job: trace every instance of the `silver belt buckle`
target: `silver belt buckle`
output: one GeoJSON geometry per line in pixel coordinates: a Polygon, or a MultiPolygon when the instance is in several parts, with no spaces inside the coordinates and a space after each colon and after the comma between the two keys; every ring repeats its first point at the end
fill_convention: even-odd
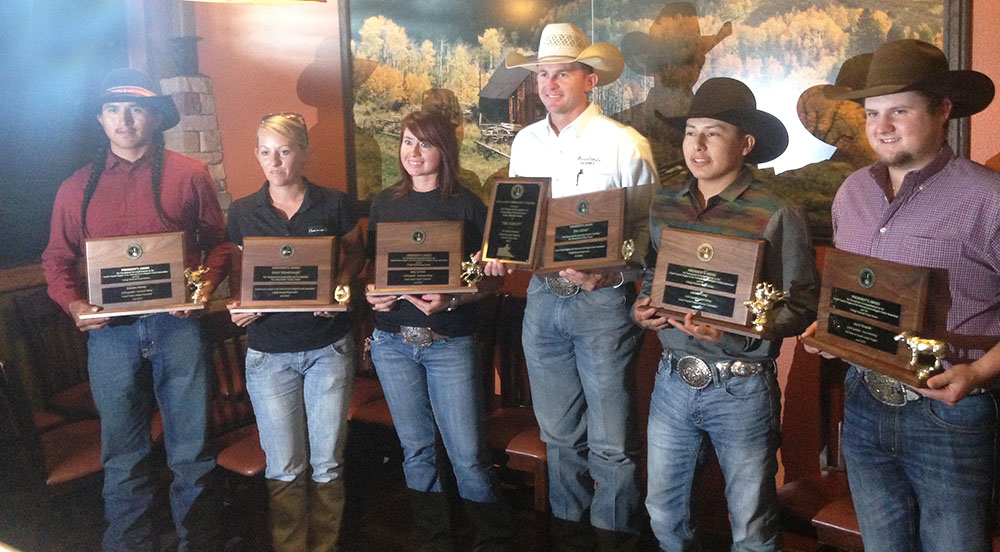
{"type": "Polygon", "coordinates": [[[580,286],[571,281],[561,277],[546,277],[545,280],[546,285],[555,295],[562,297],[570,297],[575,295],[580,291],[580,286]]]}
{"type": "Polygon", "coordinates": [[[400,334],[404,343],[412,345],[425,346],[431,345],[434,339],[431,328],[423,327],[400,326],[400,334]]]}
{"type": "Polygon", "coordinates": [[[699,358],[692,356],[686,356],[681,358],[677,362],[677,369],[683,381],[691,387],[697,389],[702,389],[708,386],[712,381],[712,373],[708,364],[699,358]]]}
{"type": "Polygon", "coordinates": [[[899,382],[892,378],[871,370],[864,371],[863,381],[875,399],[884,404],[896,407],[906,405],[908,401],[905,387],[899,382]]]}

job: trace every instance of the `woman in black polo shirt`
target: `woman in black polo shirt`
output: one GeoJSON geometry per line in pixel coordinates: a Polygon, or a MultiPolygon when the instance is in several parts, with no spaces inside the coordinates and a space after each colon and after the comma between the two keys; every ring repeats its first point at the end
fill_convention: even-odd
{"type": "MultiPolygon", "coordinates": [[[[483,398],[475,358],[476,301],[486,293],[471,295],[436,294],[392,296],[366,296],[375,311],[375,328],[371,340],[371,352],[404,452],[404,474],[411,492],[414,524],[429,550],[451,549],[453,545],[446,499],[441,491],[435,447],[437,427],[440,433],[455,473],[458,489],[470,518],[477,528],[477,550],[506,550],[509,546],[511,527],[500,507],[485,443],[483,419],[483,398]]],[[[368,258],[373,259],[379,223],[387,222],[464,220],[464,258],[477,251],[482,239],[487,209],[475,195],[458,184],[458,147],[453,123],[441,111],[431,110],[411,113],[402,120],[399,159],[401,179],[375,197],[370,210],[368,232],[368,258]]],[[[499,283],[495,278],[481,283],[481,288],[499,283]]]]}
{"type": "MultiPolygon", "coordinates": [[[[248,330],[248,350],[246,361],[247,384],[267,461],[265,476],[269,495],[274,550],[335,550],[344,504],[343,461],[349,399],[356,369],[355,324],[351,314],[311,313],[231,313],[232,321],[248,330]]],[[[307,129],[303,117],[295,112],[266,115],[259,125],[255,154],[267,179],[260,191],[234,202],[228,214],[228,238],[239,246],[247,236],[338,236],[342,257],[336,283],[347,285],[363,267],[363,241],[353,200],[344,193],[312,184],[302,175],[309,155],[307,129]]]]}

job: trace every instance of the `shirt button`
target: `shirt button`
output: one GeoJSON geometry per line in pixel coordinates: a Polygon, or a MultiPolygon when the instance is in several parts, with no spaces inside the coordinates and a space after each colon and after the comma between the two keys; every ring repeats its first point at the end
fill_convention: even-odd
{"type": "Polygon", "coordinates": [[[885,233],[887,230],[886,226],[879,229],[880,234],[881,233],[885,233]]]}

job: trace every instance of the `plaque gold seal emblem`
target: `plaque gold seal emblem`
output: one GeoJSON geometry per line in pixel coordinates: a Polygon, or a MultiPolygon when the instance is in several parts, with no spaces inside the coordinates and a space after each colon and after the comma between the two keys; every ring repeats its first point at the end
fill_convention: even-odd
{"type": "Polygon", "coordinates": [[[865,267],[859,271],[858,280],[859,284],[865,289],[869,289],[873,287],[875,282],[875,272],[871,268],[865,267]]]}
{"type": "Polygon", "coordinates": [[[411,237],[413,242],[418,244],[424,242],[426,238],[425,232],[418,230],[413,232],[411,237]]]}
{"type": "Polygon", "coordinates": [[[291,244],[285,244],[280,247],[279,252],[280,256],[285,258],[289,258],[294,255],[295,247],[291,244]]]}
{"type": "Polygon", "coordinates": [[[576,210],[577,214],[581,216],[586,215],[589,211],[590,206],[588,200],[581,200],[577,205],[576,210]]]}
{"type": "Polygon", "coordinates": [[[128,246],[125,251],[126,256],[131,259],[137,259],[141,257],[143,253],[143,249],[141,245],[137,243],[133,243],[128,246]]]}
{"type": "Polygon", "coordinates": [[[697,255],[699,259],[704,262],[709,262],[713,259],[714,255],[714,249],[712,245],[707,243],[703,243],[698,246],[697,251],[697,255]]]}
{"type": "Polygon", "coordinates": [[[523,185],[519,184],[516,184],[512,186],[510,193],[511,198],[517,200],[523,197],[525,190],[523,185]]]}

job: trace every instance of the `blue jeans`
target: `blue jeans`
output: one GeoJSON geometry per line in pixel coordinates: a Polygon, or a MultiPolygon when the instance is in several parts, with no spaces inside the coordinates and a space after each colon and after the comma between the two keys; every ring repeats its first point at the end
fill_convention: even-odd
{"type": "Polygon", "coordinates": [[[406,344],[398,334],[375,330],[372,335],[371,353],[404,453],[403,469],[408,488],[422,492],[442,492],[437,468],[435,423],[439,430],[447,453],[453,467],[460,496],[466,500],[483,503],[498,501],[491,474],[492,467],[485,444],[483,399],[479,376],[476,365],[474,336],[469,336],[436,340],[426,346],[406,344]]]}
{"type": "Polygon", "coordinates": [[[991,550],[992,506],[995,471],[995,441],[998,415],[996,398],[989,393],[966,397],[954,406],[927,398],[899,407],[887,406],[876,400],[863,383],[861,373],[853,367],[846,376],[846,401],[842,443],[851,491],[866,552],[942,551],[985,552],[991,550]]]}
{"type": "Polygon", "coordinates": [[[266,478],[290,482],[305,471],[311,463],[313,481],[324,483],[336,480],[342,481],[344,448],[346,443],[347,412],[356,369],[356,350],[353,334],[349,333],[332,345],[319,349],[301,352],[271,353],[249,349],[246,358],[247,387],[253,406],[260,435],[260,442],[266,456],[266,478]]]}
{"type": "Polygon", "coordinates": [[[174,474],[169,493],[172,516],[179,538],[179,550],[187,550],[189,541],[195,541],[209,520],[202,509],[208,501],[204,478],[215,466],[214,457],[206,452],[208,398],[209,394],[206,348],[198,319],[183,319],[164,313],[139,318],[130,324],[109,326],[90,332],[88,343],[88,369],[94,397],[101,420],[105,512],[109,525],[104,535],[103,545],[106,550],[136,550],[151,547],[153,537],[150,517],[157,477],[157,468],[152,459],[150,424],[155,399],[163,419],[167,464],[174,474]]]}
{"type": "Polygon", "coordinates": [[[581,291],[572,297],[560,297],[551,292],[540,277],[533,277],[529,286],[522,335],[534,410],[547,450],[550,507],[553,515],[564,520],[589,522],[594,528],[636,534],[640,494],[636,482],[636,459],[639,447],[635,429],[632,364],[637,353],[641,329],[631,321],[624,289],[603,288],[592,292],[581,291]]]}
{"type": "Polygon", "coordinates": [[[662,550],[673,552],[687,549],[695,535],[691,522],[692,486],[695,474],[710,442],[714,446],[725,480],[725,493],[730,516],[734,551],[775,551],[780,549],[778,512],[775,481],[777,470],[776,452],[780,441],[780,393],[774,369],[747,377],[735,377],[722,381],[717,380],[700,390],[692,388],[683,381],[664,355],[657,372],[648,421],[648,488],[646,502],[652,528],[662,550]]]}

